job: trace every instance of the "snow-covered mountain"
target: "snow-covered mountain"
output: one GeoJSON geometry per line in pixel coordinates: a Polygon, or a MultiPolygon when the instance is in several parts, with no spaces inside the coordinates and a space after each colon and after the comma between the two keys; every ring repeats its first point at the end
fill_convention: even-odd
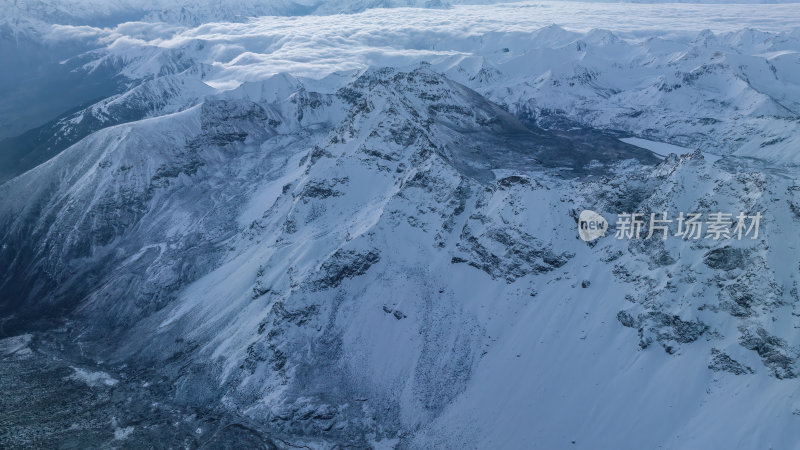
{"type": "MultiPolygon", "coordinates": [[[[355,13],[375,8],[449,8],[458,4],[477,5],[519,3],[505,0],[201,0],[190,2],[175,0],[9,0],[0,6],[0,16],[10,20],[33,19],[50,23],[78,25],[108,26],[131,21],[157,21],[197,26],[207,22],[242,21],[250,17],[267,16],[291,16],[341,14],[355,13]]],[[[682,3],[706,4],[711,3],[777,4],[797,3],[790,0],[701,0],[682,3]]],[[[623,3],[640,3],[653,4],[682,2],[650,0],[631,0],[623,3]]],[[[550,3],[558,4],[561,0],[550,0],[550,3]]],[[[584,1],[575,3],[588,3],[584,1]]]]}
{"type": "MultiPolygon", "coordinates": [[[[98,127],[84,124],[82,133],[52,131],[53,124],[74,123],[73,115],[99,100],[96,96],[123,95],[130,90],[174,73],[196,86],[182,95],[197,99],[208,93],[200,83],[222,90],[234,88],[244,81],[256,82],[283,71],[316,79],[325,78],[334,90],[368,67],[394,66],[409,69],[428,61],[436,71],[468,86],[514,113],[546,121],[549,114],[595,127],[615,129],[684,146],[700,146],[715,153],[755,156],[778,162],[797,162],[797,117],[800,106],[798,55],[800,36],[796,31],[761,31],[750,28],[715,33],[711,31],[660,32],[641,38],[651,20],[642,19],[637,31],[615,32],[596,29],[581,33],[553,25],[526,32],[488,27],[474,16],[474,7],[459,7],[450,11],[429,13],[431,20],[426,25],[409,25],[388,37],[382,25],[389,15],[415,23],[421,10],[374,11],[355,15],[284,19],[272,17],[251,20],[248,24],[220,24],[191,28],[155,23],[124,24],[112,29],[62,26],[44,27],[32,25],[17,32],[9,30],[6,53],[13,62],[23,54],[48,70],[24,69],[8,73],[2,90],[9,100],[0,110],[0,138],[7,138],[2,146],[13,149],[39,146],[42,139],[57,139],[62,145],[45,145],[50,156],[98,127]],[[461,19],[471,31],[463,34],[450,17],[461,19]],[[31,78],[42,86],[41,90],[23,89],[31,78]],[[70,93],[54,103],[48,99],[64,89],[70,93]],[[419,36],[427,36],[437,44],[420,43],[419,36]],[[63,58],[53,63],[52,52],[63,58]],[[66,132],[73,138],[59,137],[66,132]]],[[[542,19],[512,18],[530,5],[494,6],[499,17],[518,27],[532,27],[542,19]]],[[[43,159],[20,162],[16,152],[6,150],[2,169],[9,176],[30,168],[43,159]]],[[[677,11],[663,21],[684,20],[697,11],[676,6],[677,11]]],[[[166,108],[173,112],[194,103],[186,99],[166,108]]],[[[134,116],[102,121],[107,125],[138,118],[134,116]]],[[[154,101],[153,111],[141,113],[153,115],[164,101],[154,101]]],[[[789,13],[780,6],[773,6],[775,15],[789,13]]]]}
{"type": "MultiPolygon", "coordinates": [[[[33,29],[32,39],[70,35],[88,47],[72,64],[78,79],[94,74],[115,80],[113,91],[3,144],[10,180],[0,184],[0,381],[7,395],[2,399],[0,446],[113,446],[317,448],[791,448],[797,444],[800,306],[798,143],[800,136],[800,36],[787,30],[694,31],[690,33],[581,31],[552,26],[502,31],[470,28],[471,6],[430,13],[433,21],[404,31],[374,31],[412,9],[332,17],[254,20],[200,25],[124,24],[112,29],[72,26],[33,29]],[[665,213],[674,218],[681,212],[761,213],[759,235],[753,239],[615,239],[613,220],[622,213],[665,213]],[[588,243],[578,238],[578,216],[584,209],[601,212],[613,225],[605,236],[588,243]],[[447,13],[465,22],[445,24],[447,13]]],[[[484,11],[516,11],[520,6],[501,5],[484,11]]]]}
{"type": "Polygon", "coordinates": [[[0,140],[3,151],[0,155],[0,182],[26,171],[48,160],[79,140],[100,129],[119,124],[143,119],[150,116],[167,114],[185,109],[198,103],[207,95],[213,93],[214,89],[206,85],[197,77],[182,73],[165,75],[152,79],[144,80],[120,94],[113,95],[87,107],[65,115],[16,137],[0,140]]]}
{"type": "Polygon", "coordinates": [[[223,21],[243,21],[251,17],[266,16],[299,16],[311,14],[332,14],[353,13],[372,8],[412,7],[421,8],[445,8],[450,6],[450,2],[439,0],[334,0],[330,1],[308,0],[204,0],[190,2],[172,0],[13,0],[0,5],[0,12],[5,19],[34,19],[57,24],[106,26],[135,21],[153,21],[191,25],[223,21]]]}

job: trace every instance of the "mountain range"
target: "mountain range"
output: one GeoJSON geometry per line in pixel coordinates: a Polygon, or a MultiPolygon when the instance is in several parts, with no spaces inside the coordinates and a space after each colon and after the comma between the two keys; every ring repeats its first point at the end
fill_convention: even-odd
{"type": "MultiPolygon", "coordinates": [[[[376,56],[365,50],[346,68],[324,59],[314,68],[274,73],[264,67],[302,67],[302,52],[263,33],[274,18],[173,28],[160,20],[134,32],[90,27],[64,51],[77,90],[72,108],[44,121],[36,114],[0,141],[0,383],[8,394],[2,401],[0,446],[115,446],[311,448],[686,448],[791,448],[797,442],[800,308],[797,225],[800,221],[797,144],[800,139],[800,37],[796,31],[739,30],[644,37],[605,30],[575,31],[556,26],[455,36],[432,45],[398,32],[397,49],[376,56]],[[625,214],[696,213],[760,214],[760,229],[742,239],[681,238],[676,221],[669,224],[669,238],[623,239],[612,229],[625,214]],[[597,211],[613,225],[606,235],[589,243],[578,238],[578,217],[583,210],[597,211]]],[[[24,42],[49,49],[37,24],[24,42]]],[[[72,25],[48,32],[81,31],[72,25]]]]}

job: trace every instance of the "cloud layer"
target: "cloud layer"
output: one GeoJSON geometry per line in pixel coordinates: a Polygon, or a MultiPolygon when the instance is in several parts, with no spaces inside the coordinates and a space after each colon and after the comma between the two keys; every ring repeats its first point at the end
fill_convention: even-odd
{"type": "Polygon", "coordinates": [[[550,1],[484,5],[461,5],[442,10],[407,8],[369,10],[359,14],[291,17],[261,17],[238,23],[207,23],[194,28],[157,22],[129,22],[110,28],[56,25],[45,31],[50,40],[89,39],[105,47],[111,55],[128,60],[159,49],[186,51],[194,59],[211,67],[206,81],[222,87],[259,79],[280,72],[319,78],[331,72],[381,65],[397,66],[459,55],[479,55],[496,49],[486,49],[487,36],[500,36],[506,41],[526,43],[526,35],[550,24],[557,24],[567,30],[583,32],[597,28],[610,29],[623,38],[636,39],[656,36],[685,41],[693,38],[703,29],[724,32],[750,27],[773,32],[795,31],[800,21],[800,13],[795,5],[758,5],[759,14],[752,14],[753,5],[639,4],[559,2],[550,1]]]}

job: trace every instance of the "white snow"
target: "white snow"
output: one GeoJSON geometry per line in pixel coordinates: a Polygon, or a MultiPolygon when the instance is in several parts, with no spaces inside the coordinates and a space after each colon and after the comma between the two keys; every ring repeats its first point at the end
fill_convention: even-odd
{"type": "Polygon", "coordinates": [[[91,387],[103,386],[112,387],[118,384],[119,381],[104,371],[92,371],[87,369],[76,367],[71,367],[74,372],[69,378],[73,380],[82,382],[91,387]]]}
{"type": "MultiPolygon", "coordinates": [[[[225,405],[235,405],[256,420],[265,420],[286,402],[311,402],[287,395],[296,369],[330,363],[331,373],[306,372],[312,381],[343,373],[370,418],[385,404],[398,414],[391,420],[417,448],[684,448],[792,448],[798,442],[796,381],[772,377],[759,354],[740,345],[739,338],[748,327],[763,327],[795,346],[798,334],[796,303],[798,261],[794,195],[800,140],[800,8],[794,5],[737,5],[529,2],[457,6],[447,9],[373,9],[358,14],[292,17],[267,16],[232,22],[130,22],[112,26],[36,25],[47,40],[72,39],[101,45],[86,67],[117,61],[130,79],[145,80],[187,62],[197,71],[180,71],[178,94],[161,116],[96,132],[48,162],[0,187],[5,194],[0,212],[15,217],[32,207],[34,197],[64,230],[54,245],[79,240],[81,228],[68,221],[70,211],[93,211],[147,189],[161,166],[183,163],[185,143],[207,131],[203,108],[221,102],[257,107],[278,124],[247,131],[269,135],[258,146],[202,147],[196,156],[203,164],[196,177],[182,173],[169,180],[169,197],[145,198],[146,219],[135,224],[177,242],[147,242],[123,261],[125,266],[174,250],[183,236],[207,233],[190,244],[213,242],[226,250],[207,274],[175,291],[178,299],[155,312],[145,325],[164,335],[177,331],[214,365],[226,392],[225,405]],[[517,113],[544,120],[553,112],[584,126],[621,130],[631,136],[620,140],[660,154],[702,152],[703,162],[689,159],[655,172],[647,181],[656,185],[641,206],[686,211],[712,207],[731,213],[766,208],[762,241],[733,243],[753,256],[747,267],[723,273],[710,269],[704,258],[712,244],[669,240],[662,249],[678,261],[657,265],[634,247],[606,236],[593,248],[577,239],[572,212],[602,201],[607,179],[587,186],[510,166],[494,172],[496,176],[523,175],[543,184],[502,188],[472,180],[461,213],[453,213],[463,175],[444,157],[411,158],[416,149],[380,136],[429,106],[416,93],[436,94],[481,116],[471,93],[454,83],[412,85],[406,93],[378,84],[364,95],[364,108],[354,113],[342,100],[321,95],[320,107],[301,109],[308,93],[332,94],[372,67],[417,68],[420,62],[517,113]],[[512,232],[520,242],[574,255],[560,268],[506,279],[457,260],[476,245],[499,259],[515,257],[491,233],[512,232]],[[657,345],[640,348],[638,330],[621,326],[618,312],[644,313],[654,304],[675,318],[700,318],[714,330],[670,353],[657,345]],[[373,251],[381,254],[364,275],[342,277],[335,289],[315,289],[315,280],[336,255],[373,251]],[[718,310],[721,296],[739,280],[770,301],[745,319],[718,310]],[[756,372],[739,376],[708,370],[711,348],[724,350],[756,372]],[[287,355],[287,366],[276,370],[261,358],[251,373],[242,369],[252,350],[261,356],[287,355]],[[301,194],[319,181],[334,183],[325,199],[301,194]],[[234,224],[218,233],[211,221],[230,213],[234,224]],[[615,272],[621,266],[639,277],[624,283],[615,272]],[[52,186],[59,195],[49,203],[41,200],[52,186]],[[298,318],[309,305],[315,307],[302,324],[298,318]],[[135,162],[135,169],[120,176],[119,168],[135,162]],[[311,164],[316,146],[327,153],[311,164]],[[369,156],[368,150],[386,152],[383,158],[369,156]]],[[[82,313],[134,316],[131,304],[96,295],[83,305],[82,313]]],[[[70,378],[93,386],[115,386],[119,381],[107,373],[74,367],[70,378]]],[[[460,150],[449,131],[426,130],[442,149],[460,150]]],[[[173,268],[151,264],[145,276],[157,287],[173,268]]],[[[25,348],[30,338],[0,341],[6,354],[25,348]]],[[[375,436],[374,447],[392,447],[398,440],[375,436]]],[[[134,427],[115,428],[116,439],[126,439],[134,427]]],[[[110,100],[127,101],[139,91],[110,100]]]]}
{"type": "Polygon", "coordinates": [[[6,338],[0,340],[0,357],[23,356],[30,354],[31,350],[29,346],[33,336],[29,334],[20,335],[6,338]]]}
{"type": "Polygon", "coordinates": [[[781,164],[800,164],[800,133],[795,120],[800,112],[800,9],[793,4],[758,5],[758,14],[751,14],[752,5],[647,4],[543,1],[482,5],[457,5],[447,9],[394,8],[368,10],[357,14],[289,17],[263,16],[240,22],[211,22],[193,26],[148,22],[124,23],[109,28],[38,24],[39,33],[49,41],[63,40],[83,42],[102,48],[85,67],[94,68],[124,60],[123,75],[143,80],[190,61],[203,69],[181,74],[184,79],[198,78],[196,87],[184,86],[163,112],[176,111],[207,93],[202,86],[252,95],[251,89],[266,89],[258,97],[270,101],[286,95],[298,82],[321,92],[332,92],[368,67],[388,66],[413,69],[422,61],[515,112],[559,111],[565,116],[587,126],[619,129],[639,137],[724,155],[733,153],[781,164]]]}
{"type": "Polygon", "coordinates": [[[115,428],[114,433],[114,439],[117,440],[124,440],[126,439],[132,434],[136,427],[130,426],[127,427],[121,428],[119,427],[115,428]]]}
{"type": "Polygon", "coordinates": [[[652,141],[640,138],[631,137],[629,138],[621,138],[620,141],[643,148],[647,149],[655,153],[659,156],[663,158],[671,153],[682,154],[692,151],[687,148],[661,142],[652,141]]]}

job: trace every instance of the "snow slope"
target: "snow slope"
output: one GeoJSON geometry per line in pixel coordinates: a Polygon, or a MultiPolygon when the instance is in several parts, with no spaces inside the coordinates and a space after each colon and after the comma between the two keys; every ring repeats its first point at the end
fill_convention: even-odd
{"type": "Polygon", "coordinates": [[[32,19],[59,24],[108,26],[126,22],[142,20],[197,25],[213,21],[240,21],[257,16],[295,16],[315,13],[320,14],[354,13],[368,8],[401,6],[418,7],[442,7],[449,4],[435,1],[419,2],[406,0],[392,1],[345,1],[275,0],[267,1],[249,0],[239,1],[223,0],[205,0],[188,3],[175,0],[114,0],[110,1],[92,0],[14,0],[3,5],[0,10],[5,18],[18,19],[32,19]]]}
{"type": "Polygon", "coordinates": [[[204,103],[180,112],[100,130],[28,173],[2,185],[3,263],[15,269],[2,280],[3,293],[28,292],[6,307],[5,332],[62,322],[61,310],[72,311],[70,323],[112,367],[156,366],[172,387],[170,397],[182,403],[211,403],[246,418],[264,438],[311,446],[381,442],[416,448],[455,447],[612,447],[789,445],[796,441],[794,385],[798,373],[797,325],[797,252],[794,175],[734,156],[709,162],[698,152],[663,159],[594,131],[551,132],[519,120],[477,93],[423,66],[407,73],[390,68],[366,71],[334,92],[315,92],[301,80],[282,75],[207,98],[204,103]],[[765,221],[758,241],[621,241],[609,236],[590,246],[575,237],[575,215],[584,207],[605,212],[703,210],[711,205],[725,211],[762,211],[765,221]],[[102,344],[110,332],[113,348],[102,344]]]}
{"type": "MultiPolygon", "coordinates": [[[[264,17],[238,22],[129,22],[106,28],[19,21],[33,41],[82,43],[70,66],[78,78],[94,74],[119,80],[118,90],[38,127],[38,165],[0,185],[0,327],[9,364],[35,373],[33,399],[50,418],[51,386],[81,383],[102,411],[59,429],[16,421],[0,439],[0,446],[43,446],[78,432],[93,444],[147,446],[156,437],[169,446],[212,446],[223,442],[282,448],[385,447],[414,448],[793,448],[799,440],[797,382],[800,372],[799,213],[800,65],[796,7],[767,5],[759,17],[746,16],[746,6],[521,3],[425,10],[402,8],[336,16],[264,17]],[[618,240],[613,233],[587,244],[576,233],[577,216],[587,208],[613,219],[624,212],[762,213],[759,238],[739,240],[618,240]],[[596,27],[621,17],[631,18],[612,32],[596,27]]],[[[115,3],[98,10],[111,17],[115,3]]]]}
{"type": "Polygon", "coordinates": [[[24,60],[55,75],[51,78],[22,69],[4,73],[8,101],[0,110],[0,136],[14,136],[70,114],[97,100],[91,88],[103,96],[121,93],[151,78],[192,68],[201,81],[223,91],[282,72],[315,78],[377,66],[413,67],[422,60],[519,114],[553,110],[585,124],[617,128],[682,145],[708,147],[714,151],[768,154],[773,161],[794,162],[784,149],[794,147],[796,124],[790,120],[798,111],[798,9],[790,5],[762,5],[757,16],[747,13],[752,6],[589,4],[570,2],[522,2],[496,5],[458,5],[446,10],[409,8],[375,9],[351,15],[256,18],[243,23],[209,23],[197,26],[158,22],[127,22],[108,28],[49,24],[33,19],[6,20],[1,48],[15,65],[18,55],[37,55],[24,60]],[[67,90],[70,94],[53,103],[34,95],[67,90]],[[23,88],[31,77],[43,88],[34,92],[23,88]],[[114,85],[97,90],[98,80],[115,80],[114,85]],[[52,65],[52,54],[69,65],[52,65]],[[64,89],[65,79],[76,89],[64,89]],[[613,32],[601,30],[612,22],[613,32]]]}

